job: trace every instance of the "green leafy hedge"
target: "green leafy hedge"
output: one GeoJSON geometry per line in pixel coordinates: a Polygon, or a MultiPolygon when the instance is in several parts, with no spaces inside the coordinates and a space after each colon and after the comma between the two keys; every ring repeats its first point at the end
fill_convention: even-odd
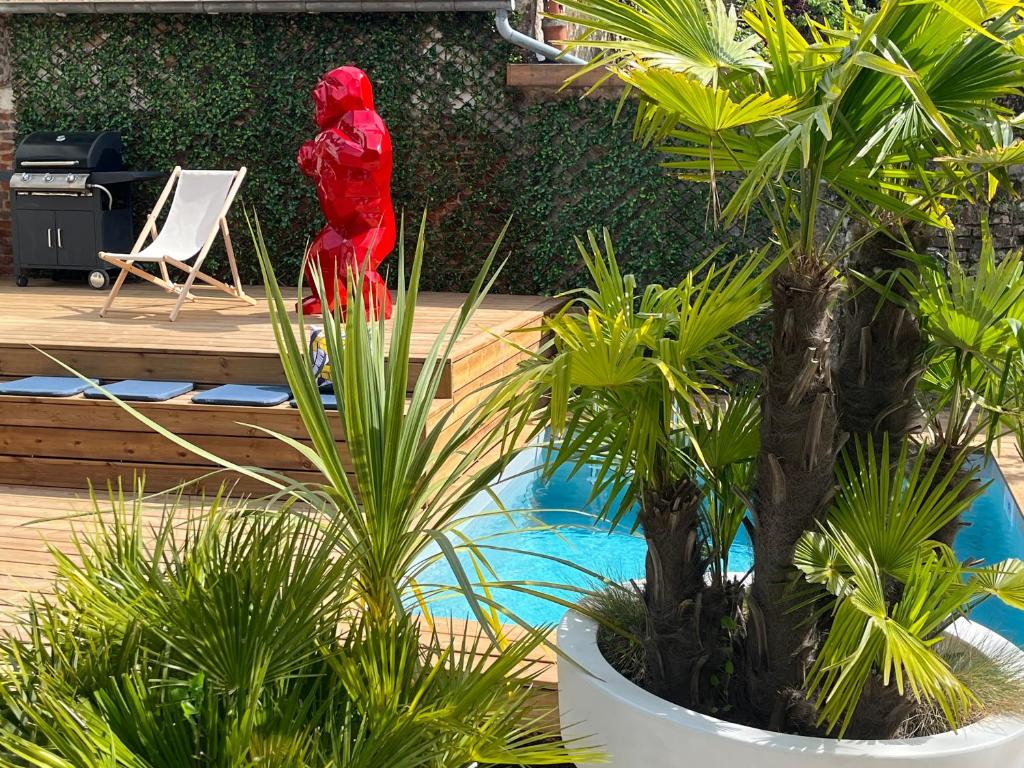
{"type": "MultiPolygon", "coordinates": [[[[29,15],[11,17],[16,120],[20,135],[35,130],[114,129],[122,131],[133,167],[165,170],[176,164],[194,167],[250,167],[242,198],[260,217],[280,274],[297,270],[306,242],[321,228],[322,219],[311,184],[298,171],[293,158],[300,144],[314,134],[310,90],[324,71],[347,62],[365,68],[375,84],[377,107],[391,129],[395,148],[394,199],[410,219],[429,209],[431,253],[424,288],[455,291],[466,286],[498,230],[511,215],[513,223],[507,244],[510,257],[500,289],[518,292],[549,292],[577,285],[580,266],[572,239],[589,228],[607,226],[615,237],[624,264],[649,280],[672,281],[721,241],[734,251],[764,240],[756,221],[745,230],[717,234],[706,229],[707,189],[675,180],[658,167],[656,157],[631,142],[629,114],[613,125],[615,102],[566,100],[529,106],[504,84],[506,66],[519,52],[497,36],[489,14],[74,16],[29,15]]],[[[244,279],[255,280],[258,272],[247,237],[237,236],[244,279]]],[[[138,216],[144,215],[159,190],[159,183],[139,187],[138,216]]],[[[236,209],[235,231],[244,230],[244,222],[236,209]]]]}

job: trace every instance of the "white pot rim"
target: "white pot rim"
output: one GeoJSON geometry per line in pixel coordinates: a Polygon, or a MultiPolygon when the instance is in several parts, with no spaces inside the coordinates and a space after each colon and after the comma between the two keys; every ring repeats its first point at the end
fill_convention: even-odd
{"type": "MultiPolygon", "coordinates": [[[[565,614],[558,628],[557,644],[565,659],[560,658],[560,669],[570,664],[578,674],[590,674],[593,684],[618,705],[676,725],[680,728],[775,751],[845,755],[870,755],[881,758],[911,758],[920,760],[988,749],[1021,736],[1024,731],[1024,720],[1006,716],[986,718],[960,729],[930,736],[895,740],[856,740],[798,736],[765,730],[712,717],[667,702],[626,679],[605,660],[597,645],[597,622],[571,609],[565,614]]],[[[1024,652],[996,632],[961,617],[949,629],[950,634],[983,651],[1017,653],[1024,661],[1024,652]]]]}

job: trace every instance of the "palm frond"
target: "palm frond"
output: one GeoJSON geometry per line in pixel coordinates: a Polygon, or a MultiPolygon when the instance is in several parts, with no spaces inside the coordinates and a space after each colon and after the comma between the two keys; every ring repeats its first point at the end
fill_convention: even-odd
{"type": "MultiPolygon", "coordinates": [[[[540,356],[520,370],[514,381],[515,392],[532,392],[524,402],[539,403],[543,394],[552,393],[545,408],[552,430],[551,471],[563,465],[595,468],[593,498],[608,490],[618,508],[605,510],[615,522],[643,490],[663,481],[664,457],[677,473],[692,470],[679,450],[677,436],[686,434],[687,425],[680,413],[698,412],[725,383],[719,372],[731,365],[742,365],[736,353],[737,343],[731,329],[764,308],[766,280],[778,263],[767,260],[763,251],[718,267],[711,258],[672,287],[650,286],[638,296],[635,277],[621,274],[611,243],[591,235],[587,245],[580,243],[580,250],[596,287],[582,291],[577,301],[544,323],[553,335],[554,356],[540,356]]],[[[721,427],[738,428],[743,421],[737,409],[721,427]]],[[[699,453],[705,436],[690,446],[699,453]]]]}

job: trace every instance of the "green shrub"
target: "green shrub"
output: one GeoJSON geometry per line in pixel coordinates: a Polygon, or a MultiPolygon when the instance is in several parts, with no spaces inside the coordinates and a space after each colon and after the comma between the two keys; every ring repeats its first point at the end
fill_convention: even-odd
{"type": "Polygon", "coordinates": [[[4,765],[165,768],[250,766],[380,768],[466,768],[470,766],[562,764],[582,755],[559,743],[550,715],[529,698],[535,668],[523,664],[545,639],[538,630],[511,641],[501,633],[488,592],[468,577],[458,557],[465,552],[480,574],[489,570],[480,549],[452,534],[463,508],[505,468],[533,426],[510,413],[505,391],[492,392],[455,422],[453,405],[437,419],[437,395],[452,345],[462,334],[491,283],[487,276],[496,245],[459,313],[422,363],[410,392],[410,348],[423,247],[421,229],[408,287],[400,275],[390,335],[364,315],[360,290],[347,318],[324,318],[338,411],[327,414],[311,369],[303,326],[294,330],[261,236],[255,237],[285,373],[310,441],[306,445],[278,434],[283,449],[299,450],[322,475],[322,482],[300,485],[272,472],[222,460],[161,427],[125,403],[121,406],[180,446],[265,484],[271,497],[235,504],[218,497],[205,509],[182,512],[171,505],[154,532],[142,527],[140,486],[130,502],[117,493],[95,536],[79,539],[76,559],[59,554],[54,596],[38,599],[17,631],[1,640],[0,757],[4,765]],[[431,621],[417,617],[412,607],[451,587],[420,583],[424,568],[446,556],[480,621],[478,631],[464,635],[422,634],[431,621]]]}
{"type": "Polygon", "coordinates": [[[240,765],[444,768],[478,763],[547,763],[565,758],[565,751],[540,739],[544,727],[530,714],[529,675],[521,667],[537,638],[509,643],[497,660],[465,650],[487,639],[480,634],[457,638],[421,634],[420,625],[406,613],[387,623],[359,619],[356,559],[337,544],[346,538],[338,524],[314,514],[269,510],[217,497],[206,508],[185,510],[169,505],[154,532],[144,531],[140,506],[120,496],[96,503],[98,533],[78,539],[79,563],[59,554],[55,597],[35,600],[21,641],[8,636],[0,645],[5,667],[0,695],[0,760],[7,766],[236,766],[240,765]]]}

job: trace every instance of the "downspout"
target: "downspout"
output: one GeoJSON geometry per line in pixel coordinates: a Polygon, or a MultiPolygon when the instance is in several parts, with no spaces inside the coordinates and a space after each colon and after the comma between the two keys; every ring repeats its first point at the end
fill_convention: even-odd
{"type": "Polygon", "coordinates": [[[536,54],[539,58],[569,64],[582,65],[588,63],[579,58],[516,30],[510,25],[507,9],[498,9],[495,14],[495,24],[498,32],[501,37],[512,44],[528,50],[536,54]]]}

